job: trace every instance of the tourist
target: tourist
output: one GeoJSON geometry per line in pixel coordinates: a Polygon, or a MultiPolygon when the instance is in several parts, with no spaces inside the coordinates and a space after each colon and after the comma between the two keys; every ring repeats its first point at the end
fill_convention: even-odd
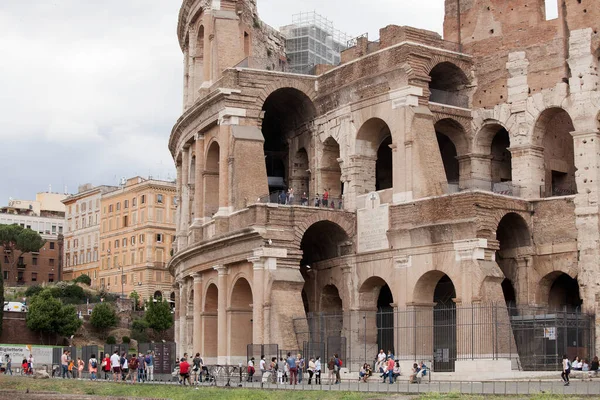
{"type": "Polygon", "coordinates": [[[306,366],[305,365],[305,361],[302,357],[300,353],[298,353],[297,356],[298,384],[301,384],[303,377],[303,372],[306,366]]]}
{"type": "Polygon", "coordinates": [[[271,382],[274,383],[278,383],[277,376],[277,372],[278,368],[277,363],[277,358],[272,356],[271,361],[269,367],[270,372],[271,370],[271,382]]]}
{"type": "Polygon", "coordinates": [[[130,359],[128,364],[129,370],[129,375],[131,378],[131,384],[135,384],[137,379],[138,373],[139,362],[137,357],[136,354],[133,354],[130,359]]]}
{"type": "Polygon", "coordinates": [[[69,360],[68,369],[68,377],[69,375],[71,379],[75,378],[75,373],[76,369],[75,368],[75,364],[73,359],[71,359],[69,360]]]}
{"type": "MultiPolygon", "coordinates": [[[[383,349],[380,349],[380,351],[377,355],[376,361],[377,360],[375,368],[377,372],[383,374],[383,369],[386,358],[386,355],[383,349]]],[[[384,375],[380,376],[383,377],[383,376],[384,375]]]]}
{"type": "Polygon", "coordinates": [[[562,370],[561,377],[564,382],[564,386],[568,386],[569,384],[569,377],[571,366],[571,364],[566,354],[564,356],[563,354],[562,366],[562,370]]]}
{"type": "Polygon", "coordinates": [[[61,366],[62,378],[65,379],[66,375],[67,377],[68,369],[68,359],[67,350],[64,350],[62,355],[61,356],[61,366]]]}
{"type": "Polygon", "coordinates": [[[28,365],[27,360],[25,357],[22,361],[21,367],[22,369],[22,373],[23,375],[27,375],[28,373],[28,365]]]}
{"type": "Polygon", "coordinates": [[[5,354],[6,365],[5,369],[4,374],[6,374],[10,373],[11,377],[13,375],[11,367],[12,367],[12,360],[9,354],[5,354]]]}
{"type": "Polygon", "coordinates": [[[280,359],[277,364],[277,377],[278,381],[276,381],[280,384],[283,384],[284,382],[284,375],[285,369],[287,364],[284,361],[282,357],[280,357],[280,359]]]}
{"type": "Polygon", "coordinates": [[[154,381],[154,377],[153,373],[154,369],[154,355],[153,351],[149,350],[148,351],[145,357],[145,363],[147,374],[146,380],[150,381],[154,381]]]}
{"type": "Polygon", "coordinates": [[[289,205],[293,205],[294,199],[294,190],[293,188],[289,188],[288,193],[288,203],[289,205]]]}
{"type": "Polygon", "coordinates": [[[322,371],[321,363],[319,355],[316,359],[315,364],[315,384],[320,385],[321,385],[321,369],[322,371]]]}
{"type": "Polygon", "coordinates": [[[292,357],[291,352],[288,352],[287,355],[287,360],[286,360],[289,370],[290,381],[290,385],[296,385],[297,383],[298,368],[297,364],[297,360],[293,355],[292,357]]]}
{"type": "Polygon", "coordinates": [[[253,356],[248,362],[247,367],[247,382],[253,382],[253,378],[255,371],[254,363],[255,359],[253,356]]]}
{"type": "Polygon", "coordinates": [[[82,359],[78,357],[77,366],[78,379],[82,379],[83,375],[83,370],[85,365],[82,359]]]}
{"type": "Polygon", "coordinates": [[[110,364],[113,376],[113,379],[115,382],[120,380],[121,378],[121,367],[120,358],[118,354],[118,350],[115,350],[113,354],[110,358],[110,364]]]}
{"type": "Polygon", "coordinates": [[[329,194],[329,190],[331,189],[326,189],[322,196],[322,203],[323,207],[327,208],[328,206],[329,194]]]}
{"type": "Polygon", "coordinates": [[[309,375],[308,384],[310,385],[312,384],[312,380],[314,373],[315,369],[315,365],[314,358],[312,357],[310,357],[308,365],[307,371],[309,375]]]}
{"type": "Polygon", "coordinates": [[[599,357],[595,356],[592,361],[590,367],[590,374],[594,373],[594,377],[598,375],[598,371],[600,367],[600,363],[598,358],[599,357]]]}
{"type": "Polygon", "coordinates": [[[301,197],[301,205],[304,206],[308,206],[308,197],[306,193],[307,192],[303,192],[302,196],[301,197]]]}
{"type": "Polygon", "coordinates": [[[106,353],[102,365],[103,363],[103,370],[105,374],[104,379],[107,380],[109,379],[109,374],[111,374],[112,367],[111,364],[111,358],[109,353],[106,353]]]}
{"type": "Polygon", "coordinates": [[[266,370],[266,365],[265,356],[263,355],[261,355],[261,358],[259,362],[259,369],[261,373],[261,377],[265,374],[266,370]]]}
{"type": "Polygon", "coordinates": [[[416,382],[416,379],[419,372],[419,367],[417,363],[414,363],[412,369],[411,368],[411,373],[409,377],[409,383],[413,383],[416,382]]]}
{"type": "Polygon", "coordinates": [[[361,381],[366,383],[368,378],[368,374],[367,370],[368,364],[366,363],[364,363],[359,372],[359,382],[361,382],[361,381]]]}
{"type": "Polygon", "coordinates": [[[145,359],[142,353],[138,353],[138,358],[137,356],[138,364],[138,382],[142,382],[146,380],[145,373],[146,373],[145,364],[145,359]]]}
{"type": "Polygon", "coordinates": [[[335,366],[335,362],[334,357],[331,357],[327,364],[328,370],[328,378],[329,384],[332,384],[333,383],[333,379],[335,366]]]}
{"type": "Polygon", "coordinates": [[[401,371],[399,361],[395,361],[395,364],[392,370],[392,381],[395,382],[397,378],[401,375],[401,371]]]}
{"type": "Polygon", "coordinates": [[[34,358],[32,354],[30,353],[28,360],[28,372],[31,376],[33,374],[34,368],[34,358]]]}
{"type": "Polygon", "coordinates": [[[193,364],[192,370],[194,378],[194,384],[196,385],[200,383],[201,382],[202,370],[202,361],[199,353],[196,353],[196,354],[192,361],[192,366],[193,364]]]}
{"type": "Polygon", "coordinates": [[[334,370],[336,378],[336,380],[335,384],[339,384],[341,383],[341,379],[340,372],[342,365],[342,361],[339,357],[337,353],[335,354],[334,355],[334,370]]]}
{"type": "Polygon", "coordinates": [[[387,375],[389,383],[392,384],[394,383],[394,373],[395,363],[392,357],[388,357],[387,362],[387,375]]]}
{"type": "Polygon", "coordinates": [[[321,201],[318,193],[317,193],[315,198],[314,205],[316,207],[320,207],[320,201],[321,201]]]}
{"type": "Polygon", "coordinates": [[[126,382],[129,377],[129,363],[126,352],[122,352],[120,360],[121,372],[121,379],[126,382]]]}
{"type": "Polygon", "coordinates": [[[279,194],[279,204],[286,204],[286,192],[285,190],[281,190],[279,194]]]}
{"type": "Polygon", "coordinates": [[[97,380],[98,362],[98,361],[95,354],[92,354],[91,357],[88,362],[88,369],[90,373],[90,380],[97,380]]]}
{"type": "Polygon", "coordinates": [[[190,371],[190,366],[185,357],[180,360],[179,369],[179,371],[181,382],[185,387],[187,381],[191,387],[191,383],[189,371],[190,371]]]}
{"type": "Polygon", "coordinates": [[[578,356],[576,356],[571,365],[571,369],[575,371],[581,371],[582,369],[582,363],[578,356]]]}

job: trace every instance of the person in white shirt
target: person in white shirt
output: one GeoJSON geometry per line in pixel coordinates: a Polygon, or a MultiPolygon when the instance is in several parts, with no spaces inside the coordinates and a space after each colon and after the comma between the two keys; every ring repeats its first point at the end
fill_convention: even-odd
{"type": "Polygon", "coordinates": [[[120,358],[118,354],[118,350],[113,353],[113,354],[110,358],[111,369],[113,374],[113,380],[116,381],[120,380],[121,373],[120,358]]]}
{"type": "Polygon", "coordinates": [[[317,357],[315,363],[315,384],[320,385],[321,383],[321,364],[320,357],[317,357]]]}
{"type": "Polygon", "coordinates": [[[569,384],[570,363],[570,362],[566,354],[564,356],[563,354],[562,366],[562,370],[561,377],[565,383],[563,384],[566,386],[570,385],[569,384]]]}
{"type": "Polygon", "coordinates": [[[263,355],[261,355],[261,359],[259,363],[259,368],[261,372],[261,376],[266,371],[266,367],[265,356],[263,355]]]}
{"type": "Polygon", "coordinates": [[[247,368],[247,374],[248,372],[247,382],[253,382],[253,376],[255,372],[254,361],[254,357],[253,357],[248,361],[247,368]]]}

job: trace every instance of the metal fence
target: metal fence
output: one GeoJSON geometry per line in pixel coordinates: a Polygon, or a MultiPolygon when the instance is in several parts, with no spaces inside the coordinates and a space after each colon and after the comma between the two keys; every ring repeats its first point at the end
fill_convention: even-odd
{"type": "Polygon", "coordinates": [[[354,372],[365,362],[373,363],[379,350],[391,351],[398,360],[409,362],[432,360],[433,370],[439,372],[454,372],[456,362],[479,359],[500,360],[512,360],[512,369],[529,370],[560,370],[562,355],[567,354],[571,360],[576,356],[591,359],[594,355],[594,316],[582,313],[580,309],[510,308],[503,304],[485,304],[464,306],[416,306],[411,309],[391,311],[355,311],[335,314],[321,313],[309,313],[306,318],[294,319],[294,325],[299,345],[304,344],[304,356],[308,357],[317,355],[330,357],[336,352],[354,372]]]}
{"type": "Polygon", "coordinates": [[[292,198],[290,198],[288,192],[284,190],[275,191],[268,195],[262,196],[257,199],[257,203],[301,206],[325,208],[336,210],[343,210],[343,199],[338,197],[330,197],[324,200],[322,195],[311,197],[303,197],[302,193],[295,193],[292,198]]]}

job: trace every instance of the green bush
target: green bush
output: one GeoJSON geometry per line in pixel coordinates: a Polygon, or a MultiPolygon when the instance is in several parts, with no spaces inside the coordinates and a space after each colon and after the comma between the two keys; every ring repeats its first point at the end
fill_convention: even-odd
{"type": "Polygon", "coordinates": [[[106,343],[112,345],[116,344],[116,338],[113,336],[108,336],[106,340],[106,343]]]}
{"type": "Polygon", "coordinates": [[[63,290],[63,295],[62,297],[68,298],[72,298],[81,300],[85,299],[85,294],[84,290],[80,286],[73,284],[68,286],[63,290]]]}
{"type": "Polygon", "coordinates": [[[136,330],[141,332],[145,331],[148,327],[148,323],[143,319],[134,319],[132,323],[132,330],[136,330]]]}
{"type": "Polygon", "coordinates": [[[122,343],[127,344],[131,342],[131,341],[130,337],[126,336],[123,336],[122,339],[122,343]]]}
{"type": "Polygon", "coordinates": [[[145,331],[133,330],[131,334],[131,338],[135,340],[139,343],[145,343],[149,342],[149,337],[147,333],[145,331]]]}
{"type": "Polygon", "coordinates": [[[31,286],[26,290],[24,294],[26,298],[32,297],[44,290],[44,289],[42,286],[38,285],[35,285],[31,286]]]}
{"type": "Polygon", "coordinates": [[[92,285],[91,284],[91,278],[86,274],[82,274],[73,280],[73,282],[78,283],[82,283],[87,285],[88,286],[92,285]]]}

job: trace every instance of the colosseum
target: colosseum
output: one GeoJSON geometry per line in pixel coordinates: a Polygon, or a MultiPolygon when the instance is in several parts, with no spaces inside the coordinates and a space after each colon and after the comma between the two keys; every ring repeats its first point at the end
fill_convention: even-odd
{"type": "Polygon", "coordinates": [[[294,351],[326,357],[339,352],[349,370],[373,360],[380,348],[391,351],[404,364],[430,359],[435,370],[458,372],[484,368],[500,371],[554,367],[562,353],[590,358],[598,350],[595,317],[600,300],[599,226],[600,152],[599,113],[600,5],[588,1],[562,0],[557,19],[546,16],[544,0],[446,0],[443,34],[394,24],[381,29],[377,42],[361,36],[348,43],[338,65],[316,65],[307,74],[289,73],[284,36],[258,19],[256,0],[184,0],[179,13],[178,36],[184,60],[184,111],[172,130],[168,146],[176,163],[178,188],[177,247],[168,269],[174,275],[175,327],[178,353],[200,352],[208,363],[237,365],[248,357],[294,351]]]}

